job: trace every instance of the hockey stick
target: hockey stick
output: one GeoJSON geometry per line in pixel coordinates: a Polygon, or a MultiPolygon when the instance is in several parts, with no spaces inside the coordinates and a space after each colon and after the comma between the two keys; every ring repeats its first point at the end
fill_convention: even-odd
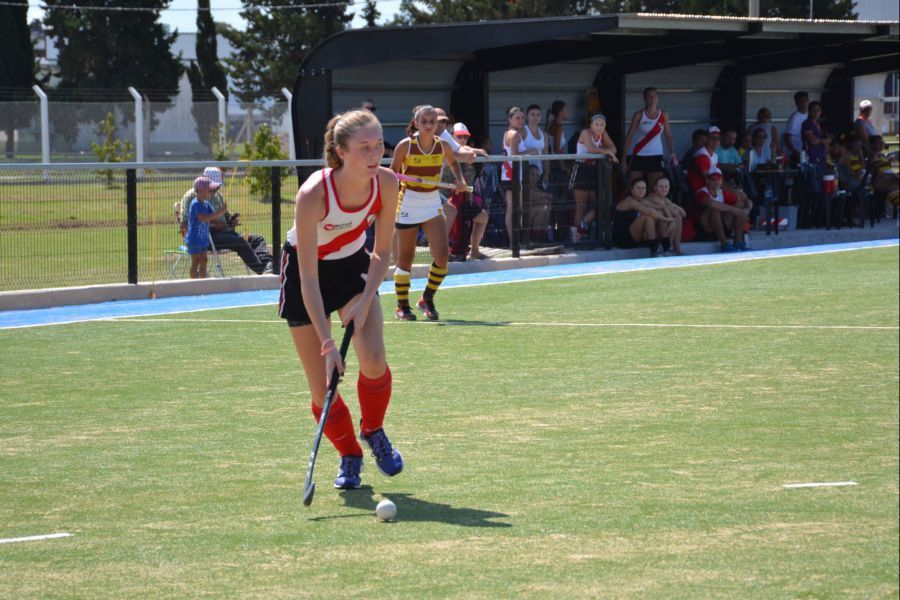
{"type": "MultiPolygon", "coordinates": [[[[456,190],[457,188],[456,184],[441,182],[404,174],[394,173],[399,180],[422,184],[449,190],[456,190]]],[[[473,192],[473,187],[467,184],[466,189],[467,192],[473,192]]]]}
{"type": "MultiPolygon", "coordinates": [[[[303,503],[306,507],[312,504],[315,488],[315,484],[312,479],[315,464],[324,428],[336,391],[340,375],[336,367],[332,373],[325,397],[321,416],[318,425],[308,465],[304,488],[303,503]]],[[[340,347],[340,355],[343,363],[354,331],[354,322],[350,321],[345,330],[340,347]]]]}

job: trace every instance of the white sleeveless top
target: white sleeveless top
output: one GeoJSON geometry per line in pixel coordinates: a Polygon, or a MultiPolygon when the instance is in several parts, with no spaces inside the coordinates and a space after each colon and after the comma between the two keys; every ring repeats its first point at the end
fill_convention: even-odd
{"type": "MultiPolygon", "coordinates": [[[[513,173],[513,162],[501,162],[501,181],[511,181],[513,173]]],[[[509,130],[504,132],[503,143],[503,152],[505,156],[511,156],[512,154],[510,146],[506,142],[506,134],[509,130]]],[[[528,149],[521,135],[517,151],[517,154],[522,154],[528,149]]],[[[520,169],[520,181],[521,179],[522,171],[520,169]]],[[[526,128],[526,136],[527,134],[527,126],[526,128]]]]}
{"type": "MultiPolygon", "coordinates": [[[[371,192],[368,201],[359,208],[348,209],[343,206],[337,194],[334,182],[333,169],[327,168],[320,171],[324,189],[326,213],[323,219],[318,222],[317,230],[318,260],[333,260],[347,257],[357,252],[364,246],[366,229],[375,221],[376,214],[381,210],[382,204],[377,175],[371,179],[371,192]]],[[[286,238],[289,243],[296,248],[297,238],[295,226],[288,231],[286,238]]]]}
{"type": "MultiPolygon", "coordinates": [[[[584,145],[579,137],[576,147],[576,154],[588,154],[588,147],[584,145]]],[[[603,135],[599,140],[595,141],[594,140],[591,132],[590,136],[591,142],[596,149],[601,149],[602,145],[603,135]]],[[[584,162],[584,160],[580,159],[575,162],[584,162]]],[[[597,157],[602,159],[602,155],[597,157]]]]}
{"type": "MultiPolygon", "coordinates": [[[[662,110],[658,108],[658,113],[656,117],[652,118],[648,116],[646,110],[642,110],[642,115],[637,130],[639,135],[638,139],[638,143],[646,138],[657,124],[662,116],[662,110]]],[[[636,153],[639,156],[657,156],[663,154],[662,135],[663,130],[661,127],[658,132],[636,153]]]]}
{"type": "MultiPolygon", "coordinates": [[[[530,130],[526,125],[525,130],[525,136],[523,140],[523,144],[526,150],[537,150],[539,154],[543,154],[544,144],[544,136],[540,129],[537,130],[540,137],[535,137],[531,134],[530,130]]],[[[541,175],[543,166],[541,161],[535,160],[537,161],[529,161],[529,164],[537,167],[539,176],[541,175]]]]}

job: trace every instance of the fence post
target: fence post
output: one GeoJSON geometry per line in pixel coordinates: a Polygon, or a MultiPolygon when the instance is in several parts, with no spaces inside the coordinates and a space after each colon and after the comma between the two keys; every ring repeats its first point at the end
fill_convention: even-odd
{"type": "Polygon", "coordinates": [[[137,230],[136,169],[126,169],[126,195],[127,217],[127,248],[128,284],[138,284],[138,241],[137,230]]]}
{"type": "Polygon", "coordinates": [[[218,132],[220,148],[224,149],[226,144],[227,137],[226,112],[226,98],[214,85],[211,89],[211,91],[217,100],[218,108],[218,119],[219,125],[218,132]]]}
{"type": "Polygon", "coordinates": [[[597,185],[598,213],[596,221],[597,225],[597,237],[596,241],[603,244],[604,248],[608,250],[612,248],[613,242],[612,221],[611,217],[612,203],[611,176],[612,170],[610,160],[598,160],[597,169],[597,185]]]}
{"type": "Polygon", "coordinates": [[[143,102],[142,98],[134,87],[128,87],[128,91],[134,100],[135,104],[135,127],[136,149],[136,162],[144,162],[144,135],[143,102]]]}
{"type": "Polygon", "coordinates": [[[520,208],[522,200],[522,186],[521,173],[522,163],[517,161],[512,161],[512,175],[513,179],[510,182],[512,188],[511,219],[511,233],[510,246],[513,258],[519,258],[520,254],[520,237],[521,229],[520,224],[522,212],[520,208]]]}
{"type": "Polygon", "coordinates": [[[281,250],[281,168],[277,166],[272,168],[272,188],[271,192],[272,204],[272,252],[275,257],[272,262],[272,272],[279,276],[281,262],[278,258],[281,250]]]}
{"type": "MultiPolygon", "coordinates": [[[[294,141],[293,125],[288,127],[289,143],[289,156],[290,160],[296,160],[296,151],[294,141]]],[[[281,91],[283,95],[287,100],[288,105],[287,114],[291,115],[292,94],[286,87],[282,87],[281,91]]]]}
{"type": "MultiPolygon", "coordinates": [[[[41,127],[42,162],[46,164],[50,162],[49,126],[49,119],[48,98],[45,92],[38,85],[34,85],[32,88],[40,100],[40,107],[41,115],[40,119],[41,127]]],[[[44,174],[44,180],[48,179],[46,170],[44,174]]]]}

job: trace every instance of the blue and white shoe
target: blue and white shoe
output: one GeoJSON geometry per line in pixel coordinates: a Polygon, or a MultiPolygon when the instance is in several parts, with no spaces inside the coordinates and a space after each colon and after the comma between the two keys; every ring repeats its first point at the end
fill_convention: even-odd
{"type": "Polygon", "coordinates": [[[724,244],[721,244],[721,252],[724,253],[731,253],[738,252],[738,249],[734,246],[732,242],[728,242],[724,244]]]}
{"type": "Polygon", "coordinates": [[[735,246],[736,250],[740,252],[748,252],[753,251],[752,247],[746,242],[741,242],[735,246]]]}
{"type": "Polygon", "coordinates": [[[360,475],[363,463],[363,456],[358,456],[349,455],[341,458],[340,469],[338,476],[334,481],[334,488],[347,490],[352,489],[358,489],[361,485],[361,479],[360,475]]]}
{"type": "Polygon", "coordinates": [[[388,476],[392,476],[396,475],[402,471],[404,465],[400,452],[392,447],[391,443],[383,429],[380,428],[372,432],[367,436],[360,431],[360,438],[370,449],[376,461],[376,465],[383,474],[388,476]]]}

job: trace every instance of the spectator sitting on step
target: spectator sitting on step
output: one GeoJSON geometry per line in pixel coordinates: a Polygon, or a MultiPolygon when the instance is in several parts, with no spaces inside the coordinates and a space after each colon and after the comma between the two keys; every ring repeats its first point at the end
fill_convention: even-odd
{"type": "Polygon", "coordinates": [[[661,214],[670,219],[670,221],[656,220],[658,236],[662,241],[663,247],[667,255],[682,256],[681,242],[683,219],[687,216],[685,210],[670,200],[669,195],[671,184],[669,178],[665,174],[656,180],[653,191],[647,195],[645,202],[654,208],[661,214]]]}
{"type": "MultiPolygon", "coordinates": [[[[250,270],[257,274],[272,273],[272,255],[269,251],[264,237],[256,234],[239,234],[234,230],[239,223],[239,214],[229,214],[224,213],[209,223],[210,235],[217,250],[230,250],[237,253],[250,270]]],[[[195,190],[191,189],[186,192],[182,199],[182,212],[181,216],[182,232],[186,231],[187,224],[186,217],[191,201],[196,197],[195,190]]],[[[206,167],[202,175],[218,185],[215,190],[219,190],[223,183],[223,173],[218,167],[206,167]]],[[[220,192],[216,191],[208,201],[216,213],[226,204],[220,192]]]]}
{"type": "Polygon", "coordinates": [[[708,235],[714,235],[719,242],[722,252],[749,251],[749,247],[744,240],[744,228],[752,208],[752,202],[745,197],[741,198],[732,191],[723,189],[723,175],[719,169],[714,168],[706,176],[706,185],[695,192],[695,206],[699,214],[699,224],[708,235]],[[727,236],[729,230],[733,238],[733,242],[728,241],[727,236]]]}
{"type": "Polygon", "coordinates": [[[658,210],[646,199],[647,189],[647,182],[642,178],[638,178],[632,182],[625,197],[617,203],[612,211],[613,233],[613,241],[617,247],[625,249],[629,248],[646,247],[650,249],[651,257],[662,256],[665,251],[659,232],[659,225],[663,223],[670,224],[674,220],[658,210]]]}

